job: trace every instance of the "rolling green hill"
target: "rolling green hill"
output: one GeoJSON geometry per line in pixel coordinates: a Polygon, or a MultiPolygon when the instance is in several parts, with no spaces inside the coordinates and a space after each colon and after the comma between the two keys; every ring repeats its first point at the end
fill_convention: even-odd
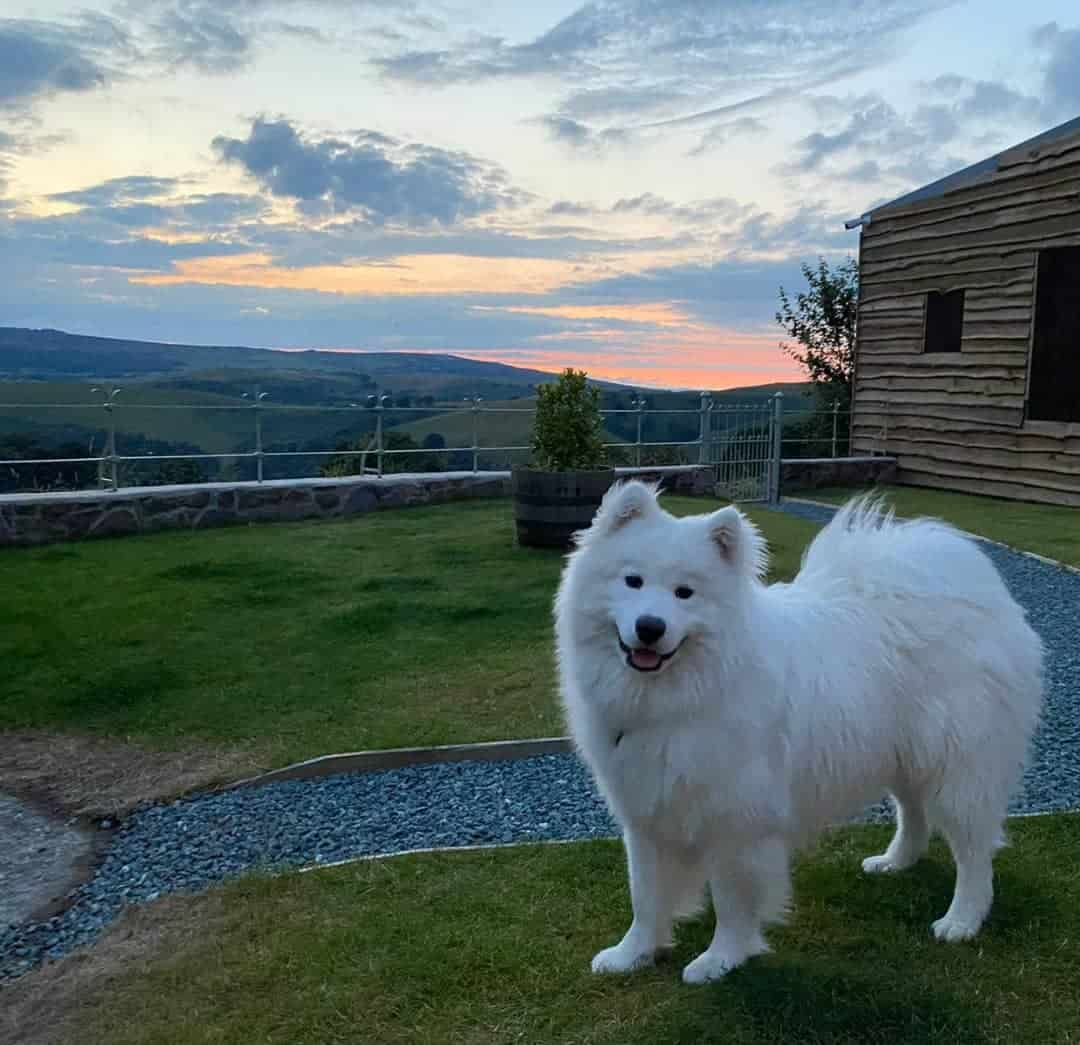
{"type": "Polygon", "coordinates": [[[184,379],[197,372],[245,371],[263,373],[281,371],[335,376],[339,380],[360,377],[397,393],[430,394],[445,400],[478,394],[493,398],[515,395],[551,378],[549,374],[499,363],[473,360],[446,354],[377,352],[291,351],[232,346],[207,346],[160,343],[74,335],[59,330],[0,327],[0,378],[14,380],[83,379],[145,380],[168,377],[176,387],[184,387],[184,379]]]}

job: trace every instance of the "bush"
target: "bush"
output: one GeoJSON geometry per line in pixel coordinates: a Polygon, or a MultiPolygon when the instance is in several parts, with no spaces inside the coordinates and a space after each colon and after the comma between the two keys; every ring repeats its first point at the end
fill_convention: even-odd
{"type": "Polygon", "coordinates": [[[588,386],[586,372],[567,368],[554,383],[538,386],[532,439],[533,465],[539,469],[547,471],[589,470],[607,467],[607,457],[603,443],[603,425],[598,390],[588,386]]]}
{"type": "MultiPolygon", "coordinates": [[[[389,451],[406,451],[417,450],[417,453],[388,453],[383,456],[383,470],[384,474],[413,472],[424,473],[444,471],[446,466],[443,455],[422,452],[421,447],[409,433],[391,430],[383,431],[383,449],[389,451]]],[[[322,477],[342,477],[369,473],[375,468],[378,458],[375,437],[366,436],[357,441],[343,443],[335,449],[363,452],[345,457],[334,458],[324,464],[320,470],[322,477]]]]}

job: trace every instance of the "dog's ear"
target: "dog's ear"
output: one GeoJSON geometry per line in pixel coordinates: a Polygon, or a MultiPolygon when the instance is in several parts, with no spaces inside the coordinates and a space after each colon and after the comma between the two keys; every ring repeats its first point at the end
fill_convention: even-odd
{"type": "Polygon", "coordinates": [[[755,524],[732,504],[711,514],[707,520],[709,535],[726,561],[740,573],[760,578],[764,575],[767,565],[767,553],[764,539],[755,524]]]}
{"type": "Polygon", "coordinates": [[[639,480],[617,481],[606,492],[589,528],[579,533],[579,543],[613,533],[633,520],[644,517],[657,509],[658,484],[648,484],[639,480]]]}

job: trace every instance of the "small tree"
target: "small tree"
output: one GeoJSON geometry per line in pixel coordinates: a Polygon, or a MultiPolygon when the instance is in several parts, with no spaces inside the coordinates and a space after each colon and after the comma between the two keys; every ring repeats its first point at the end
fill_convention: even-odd
{"type": "MultiPolygon", "coordinates": [[[[383,449],[387,451],[419,451],[415,453],[390,453],[385,455],[383,461],[383,473],[426,472],[444,471],[444,464],[440,459],[440,455],[422,453],[420,447],[410,433],[390,429],[383,432],[383,449]]],[[[330,459],[320,468],[320,474],[325,477],[340,477],[363,474],[373,465],[378,456],[375,435],[368,434],[353,442],[343,442],[335,448],[340,451],[358,451],[362,453],[330,459]]]]}
{"type": "Polygon", "coordinates": [[[599,391],[588,385],[586,372],[567,368],[555,382],[537,387],[537,403],[532,436],[532,446],[535,467],[545,471],[584,471],[607,467],[607,457],[603,442],[603,427],[599,391]]]}
{"type": "Polygon", "coordinates": [[[780,348],[803,366],[820,397],[831,402],[839,400],[843,409],[850,403],[853,373],[858,291],[858,265],[851,257],[833,269],[820,257],[816,270],[805,263],[800,266],[809,288],[797,294],[793,305],[783,287],[779,288],[780,306],[775,318],[795,344],[781,342],[780,348]]]}

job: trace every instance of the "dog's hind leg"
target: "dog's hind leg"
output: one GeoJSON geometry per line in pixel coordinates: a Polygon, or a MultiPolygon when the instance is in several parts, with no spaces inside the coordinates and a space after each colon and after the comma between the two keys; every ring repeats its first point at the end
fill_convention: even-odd
{"type": "Polygon", "coordinates": [[[672,926],[677,907],[687,894],[687,872],[645,835],[628,828],[624,835],[627,856],[633,914],[632,924],[618,945],[604,949],[594,956],[591,968],[594,973],[622,973],[653,964],[657,952],[672,946],[672,926]]]}
{"type": "Polygon", "coordinates": [[[864,858],[861,869],[866,873],[884,873],[905,870],[919,861],[926,853],[931,833],[923,793],[907,781],[896,784],[891,790],[896,811],[897,827],[891,842],[884,853],[864,858]]]}
{"type": "Polygon", "coordinates": [[[786,912],[790,898],[789,848],[780,837],[761,839],[736,855],[723,855],[710,871],[710,884],[716,916],[716,929],[708,949],[687,965],[683,972],[683,982],[695,984],[718,979],[750,958],[770,950],[761,932],[765,923],[780,920],[786,912]]]}
{"type": "Polygon", "coordinates": [[[993,903],[993,857],[1001,842],[1001,818],[983,818],[966,820],[945,810],[935,811],[934,818],[949,844],[956,866],[956,879],[953,898],[945,915],[933,923],[932,931],[939,940],[960,941],[970,939],[978,933],[993,903]]]}

